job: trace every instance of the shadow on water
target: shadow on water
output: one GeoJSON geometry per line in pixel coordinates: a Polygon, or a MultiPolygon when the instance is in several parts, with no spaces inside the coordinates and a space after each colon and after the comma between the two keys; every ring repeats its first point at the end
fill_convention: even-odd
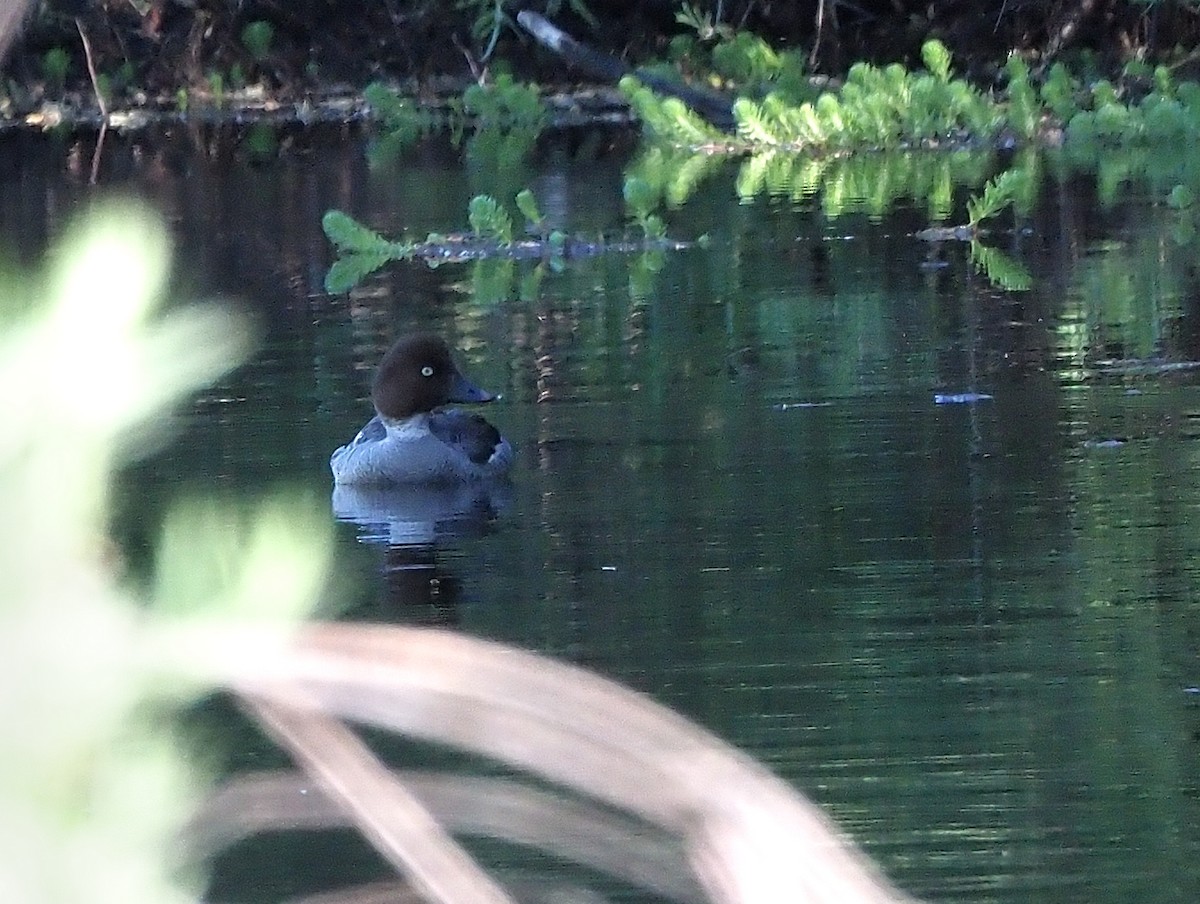
{"type": "MultiPolygon", "coordinates": [[[[818,198],[769,197],[738,205],[730,174],[716,176],[667,221],[685,239],[709,233],[711,246],[668,256],[647,293],[625,258],[598,258],[543,277],[536,297],[479,304],[467,269],[396,265],[343,298],[320,291],[330,257],[319,218],[335,206],[391,234],[461,227],[474,186],[452,155],[427,146],[387,171],[368,170],[358,136],[332,132],[284,136],[279,155],[260,161],[230,135],[182,132],[110,141],[104,179],[155,201],[175,224],[182,296],[226,295],[258,315],[262,352],[179,416],[179,433],[123,478],[118,536],[143,553],[168,499],[180,491],[253,493],[278,482],[329,499],[328,455],[369,416],[369,371],[395,335],[420,328],[444,334],[479,381],[505,394],[489,413],[519,450],[511,500],[452,499],[434,517],[374,517],[368,500],[339,529],[339,578],[350,618],[442,624],[586,663],[673,706],[762,760],[821,803],[905,889],[932,900],[1098,902],[1200,898],[1197,638],[1200,634],[1200,373],[1186,365],[1200,358],[1195,265],[1169,239],[1168,213],[1136,198],[1100,208],[1083,178],[1051,184],[1015,244],[1035,279],[1031,291],[1005,294],[980,277],[959,247],[940,249],[945,266],[922,266],[929,249],[911,237],[928,219],[913,207],[827,219],[818,198]]],[[[32,259],[88,194],[73,139],[9,135],[0,158],[5,245],[32,259]]],[[[327,862],[361,880],[378,874],[373,856],[329,835],[250,842],[222,856],[216,886],[224,900],[267,900],[326,886],[327,862]]],[[[526,176],[541,200],[579,230],[620,223],[622,154],[546,147],[526,176]]],[[[423,751],[389,750],[396,765],[413,764],[423,751]]]]}

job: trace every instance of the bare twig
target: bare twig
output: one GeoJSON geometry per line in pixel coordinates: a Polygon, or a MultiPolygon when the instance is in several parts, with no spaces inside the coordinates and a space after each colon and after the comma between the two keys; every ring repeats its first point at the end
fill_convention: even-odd
{"type": "Polygon", "coordinates": [[[626,75],[632,74],[642,83],[658,93],[681,100],[694,111],[714,125],[724,130],[731,130],[734,125],[731,98],[703,89],[662,77],[657,73],[644,68],[633,70],[624,63],[576,40],[544,17],[528,8],[517,14],[517,23],[539,43],[591,77],[615,83],[626,75]]]}
{"type": "Polygon", "coordinates": [[[487,66],[480,67],[469,49],[463,45],[458,37],[457,33],[452,33],[451,38],[453,44],[463,55],[468,65],[477,84],[484,85],[487,78],[487,66]]]}
{"type": "MultiPolygon", "coordinates": [[[[453,835],[493,837],[545,851],[647,889],[664,898],[686,904],[700,900],[699,888],[690,878],[679,840],[645,823],[599,807],[589,801],[558,794],[509,778],[405,770],[391,773],[453,835]]],[[[204,858],[251,835],[284,829],[320,829],[353,825],[352,816],[303,772],[250,773],[229,781],[208,799],[184,832],[185,841],[204,858]]]]}
{"type": "Polygon", "coordinates": [[[90,41],[84,28],[81,18],[76,18],[75,22],[84,50],[86,64],[90,79],[100,112],[102,117],[107,121],[108,113],[107,103],[100,89],[90,41]]]}
{"type": "MultiPolygon", "coordinates": [[[[403,790],[382,791],[393,781],[376,761],[368,769],[369,754],[337,719],[353,720],[488,756],[642,818],[681,838],[695,876],[710,899],[721,904],[777,901],[780,888],[805,901],[880,904],[910,900],[892,886],[816,807],[759,764],[687,720],[647,698],[583,670],[499,645],[438,630],[324,623],[302,629],[291,644],[264,635],[224,632],[208,641],[196,635],[191,642],[198,666],[256,704],[256,713],[342,803],[354,800],[356,822],[374,843],[381,845],[383,820],[404,810],[423,814],[420,824],[444,839],[447,831],[403,790]]],[[[400,849],[391,841],[383,850],[391,857],[400,849]]],[[[433,863],[445,860],[435,847],[433,863]]]]}
{"type": "Polygon", "coordinates": [[[825,0],[818,0],[818,4],[816,14],[816,32],[812,48],[808,60],[809,67],[815,66],[819,55],[819,50],[823,35],[825,12],[825,0]]]}
{"type": "Polygon", "coordinates": [[[96,184],[98,177],[98,171],[108,125],[108,112],[107,103],[99,87],[90,41],[84,28],[82,20],[76,16],[75,21],[83,46],[86,64],[93,89],[101,115],[101,124],[97,139],[97,143],[93,153],[89,184],[96,184]]]}
{"type": "Polygon", "coordinates": [[[317,712],[304,712],[258,698],[242,697],[252,713],[350,815],[376,848],[418,887],[430,901],[445,904],[513,904],[512,899],[488,876],[434,819],[415,796],[410,793],[351,731],[339,722],[317,712]]]}
{"type": "Polygon", "coordinates": [[[290,899],[286,904],[427,904],[420,894],[407,883],[402,880],[386,880],[363,885],[320,892],[299,898],[290,899]]]}

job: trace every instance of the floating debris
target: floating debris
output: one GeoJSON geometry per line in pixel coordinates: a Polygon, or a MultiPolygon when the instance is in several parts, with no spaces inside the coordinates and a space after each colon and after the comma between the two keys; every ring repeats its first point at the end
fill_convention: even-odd
{"type": "Polygon", "coordinates": [[[948,227],[931,227],[913,233],[913,237],[919,240],[929,242],[954,241],[971,241],[978,237],[978,228],[968,225],[948,227]]]}
{"type": "Polygon", "coordinates": [[[829,401],[815,401],[811,402],[803,402],[781,403],[772,406],[772,410],[781,411],[785,411],[797,409],[808,409],[830,407],[834,404],[829,401]]]}
{"type": "Polygon", "coordinates": [[[1173,362],[1160,359],[1110,359],[1096,362],[1095,368],[1098,372],[1134,375],[1154,375],[1200,369],[1200,361],[1183,361],[1173,362]]]}
{"type": "Polygon", "coordinates": [[[967,393],[939,393],[934,395],[934,403],[939,405],[960,404],[972,404],[983,401],[989,401],[994,398],[992,395],[984,393],[965,392],[967,393]]]}
{"type": "Polygon", "coordinates": [[[1094,449],[1105,449],[1120,448],[1128,443],[1128,439],[1124,437],[1113,437],[1104,439],[1092,439],[1086,440],[1083,444],[1085,448],[1094,449]]]}

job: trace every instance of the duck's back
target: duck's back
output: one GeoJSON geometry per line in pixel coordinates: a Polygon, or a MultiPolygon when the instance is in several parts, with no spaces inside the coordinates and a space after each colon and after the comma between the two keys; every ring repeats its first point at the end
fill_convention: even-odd
{"type": "Polygon", "coordinates": [[[429,420],[430,432],[448,446],[459,451],[473,464],[479,466],[485,466],[503,445],[508,445],[503,440],[499,431],[482,416],[454,409],[431,413],[429,420]]]}
{"type": "Polygon", "coordinates": [[[370,485],[449,482],[503,477],[511,466],[513,454],[511,447],[493,426],[480,416],[452,410],[432,414],[420,424],[405,428],[389,427],[377,416],[367,423],[351,443],[336,450],[331,457],[330,465],[336,483],[370,485]]]}

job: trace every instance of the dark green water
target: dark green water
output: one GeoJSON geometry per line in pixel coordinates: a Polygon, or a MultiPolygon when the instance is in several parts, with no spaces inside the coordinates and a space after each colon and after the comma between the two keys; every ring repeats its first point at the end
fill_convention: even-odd
{"type": "MultiPolygon", "coordinates": [[[[180,248],[180,296],[229,296],[256,317],[263,343],[254,359],[183,413],[178,438],[122,477],[117,532],[135,557],[147,557],[165,505],[180,492],[254,497],[283,487],[329,507],[328,453],[366,421],[369,370],[394,335],[420,328],[444,333],[472,378],[505,398],[488,410],[520,452],[511,498],[495,521],[420,550],[387,550],[358,525],[339,522],[332,593],[353,618],[447,624],[582,663],[654,695],[764,761],[825,807],[906,890],[934,901],[1104,902],[1200,900],[1200,370],[1158,366],[1200,359],[1200,281],[1163,208],[1133,200],[1101,210],[1082,179],[1053,185],[1016,245],[1036,278],[1033,291],[1006,295],[975,272],[961,247],[941,248],[937,269],[910,233],[929,224],[920,209],[826,219],[820,198],[736,202],[733,173],[718,176],[667,221],[674,235],[711,234],[711,247],[671,255],[651,277],[631,275],[632,258],[610,256],[547,274],[531,297],[481,301],[469,267],[395,266],[348,297],[326,297],[319,287],[330,257],[318,224],[323,210],[337,206],[386,231],[443,229],[465,222],[465,201],[478,189],[452,156],[429,150],[388,171],[369,172],[353,137],[301,137],[266,164],[204,135],[112,148],[105,179],[154,199],[170,215],[180,248]],[[938,394],[986,393],[975,404],[939,403],[938,394]]],[[[220,859],[214,897],[262,902],[387,872],[357,843],[340,835],[250,842],[220,859]]],[[[17,257],[30,260],[88,193],[55,144],[22,140],[5,148],[0,176],[9,203],[0,224],[17,257]]],[[[613,228],[621,219],[620,153],[574,155],[565,146],[544,151],[527,181],[569,229],[613,228]]]]}

